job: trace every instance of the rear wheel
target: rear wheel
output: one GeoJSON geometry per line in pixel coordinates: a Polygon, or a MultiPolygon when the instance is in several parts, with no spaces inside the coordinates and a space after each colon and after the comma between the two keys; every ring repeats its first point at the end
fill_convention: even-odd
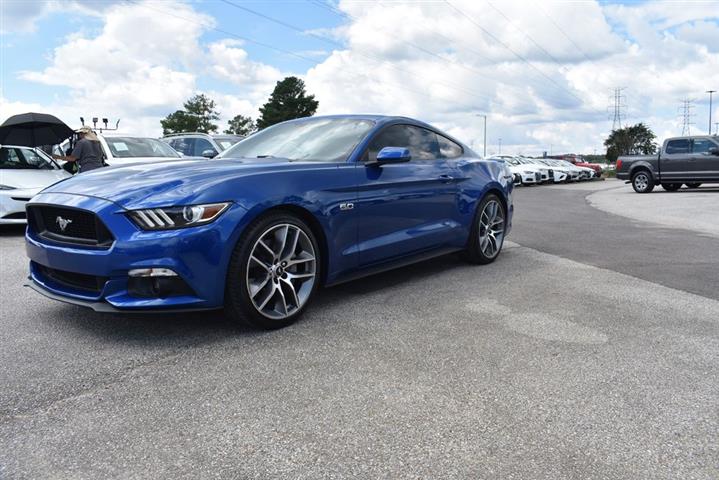
{"type": "Polygon", "coordinates": [[[688,188],[693,189],[697,188],[701,186],[701,183],[687,183],[685,184],[688,188]]]}
{"type": "Polygon", "coordinates": [[[635,174],[632,178],[632,186],[636,193],[650,193],[654,187],[654,183],[652,178],[649,172],[645,170],[641,170],[635,174]]]}
{"type": "Polygon", "coordinates": [[[489,194],[483,198],[478,207],[473,224],[468,244],[464,252],[464,256],[469,262],[480,264],[487,264],[493,262],[497,257],[502,249],[506,224],[506,211],[501,201],[497,195],[493,194],[489,194]]]}
{"type": "Polygon", "coordinates": [[[293,323],[301,314],[312,298],[319,284],[319,249],[312,230],[300,219],[290,214],[278,213],[261,218],[251,224],[236,246],[229,265],[226,289],[226,313],[233,319],[264,329],[277,329],[293,323]]]}
{"type": "Polygon", "coordinates": [[[667,191],[672,192],[676,191],[681,188],[682,183],[662,183],[661,185],[663,189],[667,191]]]}

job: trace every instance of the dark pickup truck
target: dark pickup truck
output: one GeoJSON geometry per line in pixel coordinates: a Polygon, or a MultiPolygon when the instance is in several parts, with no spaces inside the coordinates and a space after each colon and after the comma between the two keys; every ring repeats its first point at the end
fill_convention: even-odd
{"type": "Polygon", "coordinates": [[[719,135],[669,138],[665,140],[659,155],[646,155],[624,156],[619,157],[616,163],[616,178],[629,181],[637,193],[650,193],[658,183],[667,191],[676,191],[684,184],[690,188],[697,188],[703,183],[719,183],[719,135]]]}

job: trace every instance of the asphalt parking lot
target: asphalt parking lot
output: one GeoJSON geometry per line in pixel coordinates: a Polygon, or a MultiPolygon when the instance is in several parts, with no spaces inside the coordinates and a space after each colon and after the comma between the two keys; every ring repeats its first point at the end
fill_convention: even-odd
{"type": "Polygon", "coordinates": [[[323,291],[299,324],[269,334],[243,329],[214,314],[171,316],[105,316],[45,299],[21,285],[26,271],[21,229],[3,229],[0,233],[2,319],[0,325],[0,478],[429,478],[576,479],[581,478],[716,479],[719,475],[719,240],[692,212],[719,211],[719,191],[680,192],[624,198],[631,188],[615,181],[517,189],[515,225],[500,259],[490,266],[475,267],[449,256],[323,291]],[[688,219],[679,225],[656,214],[642,222],[639,209],[659,209],[680,203],[688,219]],[[627,209],[610,206],[619,197],[627,209]]]}

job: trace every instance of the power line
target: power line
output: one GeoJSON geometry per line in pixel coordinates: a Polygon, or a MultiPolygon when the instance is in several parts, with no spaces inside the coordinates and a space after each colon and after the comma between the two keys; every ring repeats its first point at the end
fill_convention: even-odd
{"type": "MultiPolygon", "coordinates": [[[[433,57],[447,64],[454,65],[465,70],[478,75],[482,78],[486,76],[486,72],[453,59],[449,59],[407,40],[397,39],[397,41],[402,43],[433,57]]],[[[312,3],[350,21],[356,22],[360,21],[357,18],[342,11],[332,5],[321,0],[306,0],[312,3]]],[[[439,32],[432,30],[431,33],[443,39],[451,44],[453,40],[439,32]]],[[[472,49],[466,50],[486,60],[491,61],[488,57],[472,49]]],[[[544,95],[548,98],[557,101],[559,98],[551,95],[544,95]]],[[[492,96],[482,95],[484,99],[491,100],[492,96]]],[[[383,4],[379,0],[377,4],[383,4]]]]}
{"type": "Polygon", "coordinates": [[[541,8],[541,7],[538,1],[535,6],[556,28],[584,57],[586,60],[591,62],[591,60],[581,48],[564,30],[548,13],[541,8]]]}
{"type": "MultiPolygon", "coordinates": [[[[345,45],[338,42],[307,31],[302,28],[275,18],[241,5],[239,5],[229,0],[221,0],[222,2],[241,10],[300,33],[310,36],[324,42],[340,48],[345,48],[345,45]]],[[[373,61],[387,65],[405,74],[408,74],[425,81],[426,79],[418,75],[408,71],[389,61],[358,51],[358,54],[373,61]]],[[[434,81],[435,84],[443,85],[481,100],[486,100],[490,98],[452,83],[446,82],[434,81]]],[[[443,57],[437,56],[441,59],[443,57]]]]}
{"type": "Polygon", "coordinates": [[[486,29],[483,27],[467,14],[455,6],[448,0],[442,0],[456,12],[465,18],[497,43],[509,51],[518,58],[560,89],[566,92],[581,102],[583,102],[583,100],[575,94],[558,83],[543,72],[523,56],[515,51],[486,29]]]}
{"type": "Polygon", "coordinates": [[[691,136],[691,125],[695,125],[692,120],[695,115],[693,112],[694,106],[693,104],[694,100],[687,98],[681,102],[681,106],[679,107],[681,111],[680,115],[682,118],[682,136],[691,136]]]}
{"type": "Polygon", "coordinates": [[[512,20],[503,12],[498,8],[488,1],[485,2],[498,13],[506,20],[508,24],[515,28],[515,30],[521,33],[550,58],[558,65],[562,63],[549,52],[545,49],[526,32],[522,29],[516,26],[512,20]]]}
{"type": "MultiPolygon", "coordinates": [[[[124,0],[125,2],[166,15],[213,30],[224,35],[248,42],[277,52],[289,55],[309,63],[315,66],[319,66],[320,62],[300,54],[269,44],[216,27],[207,23],[202,22],[160,9],[152,7],[144,3],[139,3],[135,0],[124,0]]],[[[405,83],[401,84],[393,84],[385,82],[383,85],[388,85],[395,88],[398,92],[412,92],[435,101],[436,97],[424,91],[408,88],[405,83]]],[[[359,77],[372,81],[375,79],[362,73],[354,73],[359,77]]]]}

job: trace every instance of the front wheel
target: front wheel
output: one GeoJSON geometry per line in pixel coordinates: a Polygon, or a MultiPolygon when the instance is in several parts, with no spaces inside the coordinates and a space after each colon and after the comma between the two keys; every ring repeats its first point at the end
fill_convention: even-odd
{"type": "Polygon", "coordinates": [[[653,180],[650,175],[647,171],[641,170],[635,174],[632,178],[632,186],[636,193],[649,193],[653,190],[654,186],[653,180]]]}
{"type": "Polygon", "coordinates": [[[262,329],[277,329],[293,323],[301,314],[312,298],[319,284],[320,261],[318,244],[310,228],[300,219],[290,214],[276,213],[259,219],[251,224],[236,246],[229,265],[226,287],[226,313],[232,318],[262,329]]]}
{"type": "Polygon", "coordinates": [[[701,183],[687,183],[685,184],[688,188],[693,189],[697,188],[701,186],[701,183]]]}
{"type": "Polygon", "coordinates": [[[661,185],[663,189],[667,191],[672,192],[676,191],[680,189],[682,184],[680,183],[662,183],[661,185]]]}
{"type": "Polygon", "coordinates": [[[464,256],[468,261],[478,264],[488,264],[494,261],[502,249],[506,225],[506,211],[499,197],[494,194],[488,194],[480,203],[476,213],[468,243],[464,251],[464,256]]]}

